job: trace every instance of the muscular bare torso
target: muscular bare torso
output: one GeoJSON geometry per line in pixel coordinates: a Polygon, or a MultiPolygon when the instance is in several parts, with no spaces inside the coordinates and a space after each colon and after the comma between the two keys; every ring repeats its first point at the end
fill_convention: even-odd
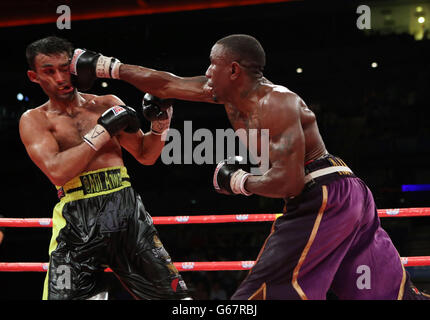
{"type": "MultiPolygon", "coordinates": [[[[283,111],[283,106],[276,107],[272,106],[263,106],[266,102],[269,96],[275,91],[282,93],[286,93],[295,96],[299,101],[300,124],[303,131],[305,146],[305,155],[304,159],[305,163],[312,160],[319,158],[327,152],[318,128],[315,115],[307,106],[303,100],[285,87],[275,85],[265,80],[258,89],[256,93],[251,100],[247,102],[251,112],[247,114],[243,114],[234,106],[230,104],[225,105],[228,117],[234,129],[243,128],[247,130],[252,129],[269,129],[270,143],[275,142],[281,133],[286,129],[282,122],[281,118],[278,113],[283,111]]],[[[257,146],[258,153],[261,154],[260,143],[257,146]]]]}
{"type": "MultiPolygon", "coordinates": [[[[90,131],[97,123],[98,119],[103,112],[112,106],[104,96],[98,96],[87,94],[80,94],[84,101],[80,106],[74,108],[69,112],[61,112],[57,110],[49,108],[49,102],[33,110],[41,113],[41,117],[45,118],[49,130],[55,138],[59,147],[59,152],[65,151],[82,143],[84,135],[90,131]]],[[[84,171],[89,171],[112,166],[118,166],[123,165],[121,147],[117,139],[113,138],[102,147],[88,164],[84,171]]]]}

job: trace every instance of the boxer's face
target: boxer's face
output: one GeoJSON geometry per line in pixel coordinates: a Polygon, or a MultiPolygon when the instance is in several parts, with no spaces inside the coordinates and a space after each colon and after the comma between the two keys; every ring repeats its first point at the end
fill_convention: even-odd
{"type": "Polygon", "coordinates": [[[69,69],[69,57],[67,52],[60,53],[51,55],[39,54],[35,57],[35,70],[29,70],[28,75],[31,81],[38,83],[46,94],[51,98],[55,98],[61,100],[70,100],[74,94],[74,88],[71,83],[71,77],[69,69]]]}
{"type": "Polygon", "coordinates": [[[215,44],[211,50],[210,59],[210,65],[207,70],[205,75],[207,79],[207,86],[211,89],[213,98],[215,102],[225,103],[228,96],[229,90],[231,90],[231,77],[232,73],[231,62],[225,50],[222,45],[215,44]]]}

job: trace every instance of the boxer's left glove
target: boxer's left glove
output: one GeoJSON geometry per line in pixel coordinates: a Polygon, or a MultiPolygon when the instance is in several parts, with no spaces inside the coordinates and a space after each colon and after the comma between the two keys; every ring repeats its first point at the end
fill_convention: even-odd
{"type": "Polygon", "coordinates": [[[144,96],[142,104],[142,112],[145,118],[149,121],[151,121],[151,130],[153,134],[159,135],[163,135],[170,127],[171,120],[173,112],[173,99],[162,99],[152,95],[147,92],[144,96]]]}
{"type": "Polygon", "coordinates": [[[213,183],[215,190],[219,193],[230,195],[241,194],[248,196],[252,194],[245,189],[244,185],[248,177],[252,174],[244,170],[249,169],[249,165],[241,164],[242,157],[238,156],[234,156],[220,162],[219,162],[215,170],[213,178],[213,183]]]}
{"type": "Polygon", "coordinates": [[[122,130],[128,133],[134,133],[138,131],[140,127],[140,122],[135,110],[133,108],[126,106],[113,106],[104,112],[99,118],[96,126],[92,129],[83,137],[84,141],[90,145],[94,150],[98,150],[108,141],[114,136],[116,136],[122,130]]]}
{"type": "Polygon", "coordinates": [[[117,59],[113,57],[107,57],[95,52],[82,49],[75,49],[71,60],[69,68],[72,75],[72,82],[77,89],[84,91],[90,89],[96,78],[108,78],[119,79],[119,69],[121,62],[117,59]]]}

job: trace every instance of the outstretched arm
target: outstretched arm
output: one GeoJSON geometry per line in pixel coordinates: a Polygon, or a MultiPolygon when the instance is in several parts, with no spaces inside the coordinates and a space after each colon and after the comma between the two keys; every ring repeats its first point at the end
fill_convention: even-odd
{"type": "Polygon", "coordinates": [[[214,102],[210,93],[205,87],[207,78],[205,76],[187,77],[180,77],[168,72],[161,71],[134,65],[122,64],[119,69],[119,79],[127,82],[144,92],[150,93],[162,99],[171,98],[193,101],[214,102]]]}
{"type": "Polygon", "coordinates": [[[75,49],[70,65],[70,71],[73,76],[73,80],[76,87],[81,90],[88,90],[92,85],[96,78],[110,78],[122,80],[131,84],[140,90],[146,92],[163,99],[170,98],[174,98],[184,100],[208,102],[213,102],[212,95],[206,84],[206,76],[186,77],[180,77],[171,73],[129,64],[123,64],[117,58],[109,57],[91,51],[80,49],[75,49]]]}

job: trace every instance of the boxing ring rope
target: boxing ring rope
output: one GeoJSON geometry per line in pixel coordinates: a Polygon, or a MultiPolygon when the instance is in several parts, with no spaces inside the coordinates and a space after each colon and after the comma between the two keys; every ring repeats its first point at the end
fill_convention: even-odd
{"type": "MultiPolygon", "coordinates": [[[[255,261],[221,261],[219,262],[174,262],[175,267],[181,272],[190,271],[239,271],[251,269],[254,265],[255,261]]],[[[48,263],[40,263],[24,262],[18,263],[0,262],[0,272],[46,272],[48,268],[48,263]]],[[[406,267],[417,266],[430,266],[430,256],[417,256],[415,257],[401,257],[402,264],[406,267]]],[[[104,272],[113,272],[108,267],[104,272]]]]}
{"type": "MultiPolygon", "coordinates": [[[[181,272],[186,271],[233,271],[246,270],[250,269],[254,265],[255,261],[223,261],[219,262],[174,262],[175,267],[181,272]]],[[[48,263],[42,263],[24,262],[18,263],[0,262],[0,272],[46,272],[48,268],[48,263]]],[[[112,272],[111,268],[106,268],[105,271],[108,272],[112,272]]],[[[413,260],[415,261],[411,263],[418,263],[420,262],[413,260]]],[[[428,258],[430,262],[430,257],[428,257],[428,258]]]]}
{"type": "MultiPolygon", "coordinates": [[[[177,216],[153,217],[154,224],[164,225],[175,224],[195,224],[218,223],[252,222],[258,222],[273,221],[283,213],[268,213],[266,214],[246,214],[224,215],[211,215],[189,216],[177,216]]],[[[0,227],[52,227],[52,219],[48,218],[0,218],[0,227]]],[[[397,208],[395,209],[379,209],[378,212],[379,217],[409,217],[430,216],[430,208],[397,208]]]]}
{"type": "MultiPolygon", "coordinates": [[[[282,213],[271,213],[269,214],[246,214],[224,215],[177,216],[153,217],[154,224],[162,225],[183,224],[229,223],[246,222],[259,222],[274,221],[282,213]]],[[[255,261],[222,261],[218,262],[173,262],[179,272],[190,271],[233,271],[248,270],[253,267],[255,261]]],[[[0,218],[0,227],[52,227],[52,219],[48,218],[0,218]]],[[[12,262],[0,262],[0,272],[46,272],[49,263],[44,263],[24,262],[20,263],[12,262]]],[[[430,208],[399,208],[395,209],[379,209],[378,214],[380,218],[393,217],[413,217],[430,216],[430,208]]],[[[416,256],[414,257],[401,257],[401,261],[405,267],[418,266],[430,266],[430,256],[416,256]]],[[[112,272],[108,267],[105,272],[112,272]]]]}

